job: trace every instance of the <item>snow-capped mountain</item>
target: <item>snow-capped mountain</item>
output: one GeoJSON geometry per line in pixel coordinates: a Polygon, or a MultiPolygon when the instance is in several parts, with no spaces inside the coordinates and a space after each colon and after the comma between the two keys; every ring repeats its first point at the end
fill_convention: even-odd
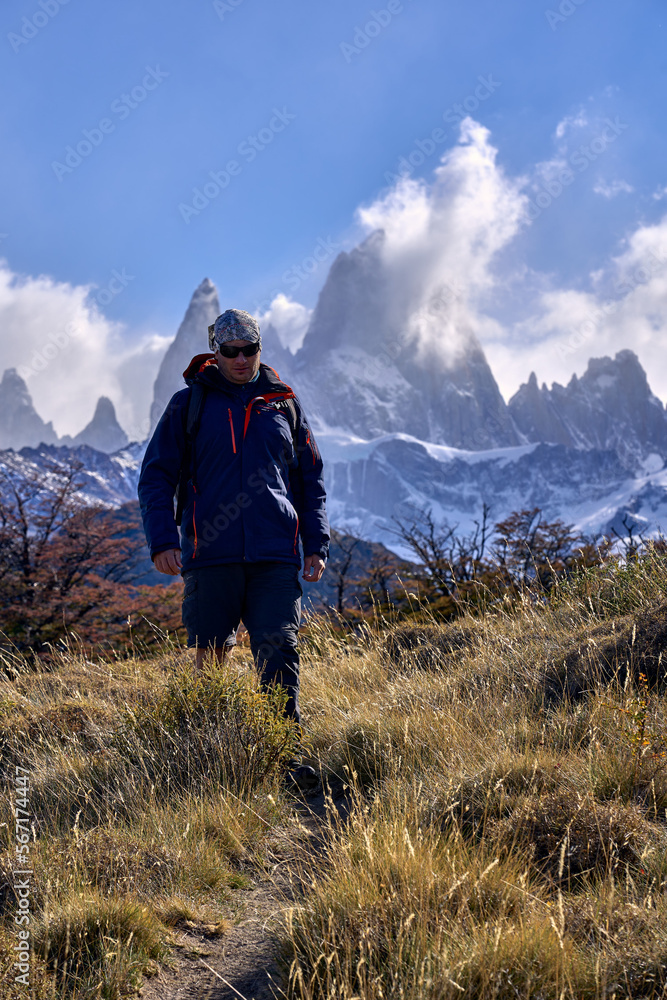
{"type": "MultiPolygon", "coordinates": [[[[47,423],[38,415],[25,382],[13,368],[4,372],[0,387],[0,450],[12,448],[17,452],[27,447],[39,450],[41,445],[58,445],[68,449],[77,449],[83,445],[109,455],[127,447],[129,438],[117,420],[115,408],[111,400],[103,396],[98,399],[93,417],[83,430],[74,436],[58,437],[51,422],[47,423]]],[[[206,277],[195,291],[174,340],[162,360],[154,386],[154,398],[151,410],[151,433],[171,396],[184,386],[182,374],[193,355],[208,350],[207,328],[220,312],[217,289],[206,277]]],[[[280,344],[274,331],[275,342],[280,344]]]]}
{"type": "Polygon", "coordinates": [[[384,232],[378,231],[349,253],[340,253],[331,267],[300,350],[295,355],[289,375],[310,413],[317,417],[316,425],[340,428],[367,439],[390,433],[407,433],[420,439],[470,449],[511,446],[521,441],[475,334],[456,327],[456,295],[444,286],[435,289],[424,301],[411,301],[412,288],[398,288],[383,258],[384,232]],[[441,334],[438,349],[431,334],[436,328],[441,334]]]}
{"type": "MultiPolygon", "coordinates": [[[[558,517],[587,533],[610,533],[612,526],[622,533],[625,514],[647,535],[667,528],[667,468],[655,452],[636,473],[630,473],[615,450],[573,448],[562,444],[539,443],[484,451],[463,450],[422,441],[403,434],[390,434],[368,441],[340,431],[320,431],[317,441],[324,457],[330,518],[334,526],[371,541],[381,542],[405,556],[394,533],[394,518],[408,519],[417,507],[429,506],[438,520],[445,520],[464,534],[470,531],[486,502],[495,523],[517,509],[540,507],[548,518],[558,517]]],[[[135,444],[110,456],[83,445],[76,448],[44,446],[0,453],[0,474],[27,479],[57,464],[65,464],[73,460],[83,463],[83,484],[78,494],[83,503],[115,507],[136,499],[136,488],[144,447],[135,444]]]]}
{"type": "Polygon", "coordinates": [[[128,443],[128,436],[117,421],[115,409],[110,399],[102,397],[98,400],[93,418],[85,428],[74,437],[68,436],[58,437],[51,422],[45,423],[35,409],[32,398],[25,382],[15,369],[6,369],[0,384],[0,449],[39,448],[42,444],[69,447],[85,445],[108,454],[125,447],[128,443]]]}
{"type": "MultiPolygon", "coordinates": [[[[114,508],[136,499],[138,478],[145,445],[134,443],[110,456],[87,445],[69,446],[40,445],[34,448],[26,447],[16,451],[12,450],[0,451],[0,480],[39,480],[48,490],[51,473],[56,470],[69,468],[75,463],[81,467],[76,477],[80,485],[77,495],[81,503],[88,505],[101,505],[114,508]]],[[[58,479],[54,476],[54,483],[59,483],[58,479]]]]}
{"type": "MultiPolygon", "coordinates": [[[[590,533],[620,530],[625,514],[649,534],[667,526],[667,411],[653,392],[637,357],[628,349],[611,358],[592,359],[585,374],[565,386],[539,387],[533,374],[506,406],[480,346],[472,333],[453,330],[452,295],[444,288],[412,313],[395,293],[382,259],[383,235],[377,232],[356,250],[338,256],[321,293],[301,349],[292,356],[269,323],[264,328],[262,359],[276,368],[302,399],[324,457],[331,518],[335,526],[397,549],[393,518],[407,517],[415,506],[428,505],[437,516],[467,533],[487,503],[495,522],[517,509],[537,507],[590,533]],[[432,340],[419,337],[420,324],[434,325],[452,339],[451,350],[427,349],[432,340]]],[[[31,446],[0,453],[0,470],[7,475],[29,477],[54,462],[80,461],[85,467],[81,501],[116,506],[136,498],[136,484],[145,445],[131,445],[104,455],[104,449],[126,442],[110,402],[101,400],[91,424],[66,447],[58,447],[53,428],[38,418],[24,382],[10,370],[0,385],[0,445],[16,447],[20,440],[31,446]]],[[[216,288],[206,278],[196,290],[157,376],[151,416],[153,427],[173,393],[184,386],[182,372],[193,355],[207,350],[207,328],[220,310],[216,288]]]]}
{"type": "Polygon", "coordinates": [[[558,443],[577,448],[613,449],[627,468],[640,469],[647,456],[653,452],[667,458],[667,412],[662,402],[651,392],[646,375],[636,355],[630,350],[623,350],[612,359],[608,357],[591,359],[581,379],[574,375],[566,388],[554,382],[550,390],[544,384],[539,389],[534,372],[509,402],[509,411],[516,425],[528,441],[558,443]]]}
{"type": "Polygon", "coordinates": [[[558,517],[588,534],[610,533],[612,526],[621,533],[624,514],[639,526],[640,531],[655,535],[663,526],[667,532],[667,470],[656,452],[633,474],[614,450],[572,448],[565,445],[540,443],[485,451],[464,451],[417,440],[406,435],[387,435],[369,442],[334,432],[323,432],[317,439],[325,461],[328,501],[332,522],[342,529],[396,549],[395,519],[404,520],[421,507],[429,507],[437,520],[456,525],[462,534],[469,533],[487,503],[494,523],[516,510],[539,507],[549,519],[558,517]]]}

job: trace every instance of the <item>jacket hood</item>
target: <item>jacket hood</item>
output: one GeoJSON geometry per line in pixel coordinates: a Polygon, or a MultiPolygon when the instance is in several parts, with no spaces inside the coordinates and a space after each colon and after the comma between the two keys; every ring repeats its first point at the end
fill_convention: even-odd
{"type": "MultiPolygon", "coordinates": [[[[244,386],[236,386],[224,379],[218,368],[214,354],[210,353],[202,353],[193,358],[183,374],[185,381],[190,386],[196,382],[204,384],[212,388],[223,389],[240,389],[244,386]]],[[[276,371],[268,365],[260,362],[259,377],[253,384],[255,395],[272,394],[278,393],[293,396],[293,391],[290,386],[283,382],[276,371]]]]}

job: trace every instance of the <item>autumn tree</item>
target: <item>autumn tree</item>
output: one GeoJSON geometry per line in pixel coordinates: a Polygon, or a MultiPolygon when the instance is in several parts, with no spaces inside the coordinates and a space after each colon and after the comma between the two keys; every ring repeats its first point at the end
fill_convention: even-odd
{"type": "Polygon", "coordinates": [[[481,520],[475,520],[473,531],[466,534],[458,533],[458,526],[452,526],[446,521],[437,521],[431,508],[427,505],[422,506],[414,505],[404,517],[393,517],[394,527],[392,531],[416,556],[422,569],[422,579],[433,593],[443,598],[452,598],[462,585],[477,580],[486,569],[485,555],[489,537],[489,507],[484,503],[481,520]]]}
{"type": "MultiPolygon", "coordinates": [[[[623,558],[627,561],[636,561],[639,555],[647,546],[647,540],[640,530],[640,525],[625,513],[621,521],[624,530],[623,534],[619,533],[616,528],[612,526],[612,533],[615,537],[623,555],[623,558]]],[[[658,541],[664,543],[664,538],[658,541]]]]}
{"type": "Polygon", "coordinates": [[[609,539],[584,536],[559,519],[547,520],[539,508],[518,510],[490,527],[488,506],[484,504],[481,518],[474,522],[473,531],[463,534],[445,521],[437,522],[431,507],[415,507],[407,517],[394,519],[396,535],[412,550],[419,561],[425,596],[445,613],[455,613],[456,605],[464,598],[469,602],[532,585],[547,591],[557,578],[570,573],[577,567],[600,563],[609,553],[611,546],[609,539]]]}
{"type": "Polygon", "coordinates": [[[598,563],[608,555],[612,544],[608,538],[588,536],[575,532],[574,527],[559,519],[547,520],[539,507],[513,512],[509,517],[495,525],[492,553],[495,563],[508,585],[520,586],[531,584],[548,590],[556,578],[568,574],[577,567],[598,563]]]}
{"type": "Polygon", "coordinates": [[[402,586],[401,580],[408,578],[410,570],[406,563],[392,552],[380,546],[374,546],[369,557],[365,573],[360,577],[358,584],[361,606],[367,608],[385,608],[401,606],[405,599],[401,592],[402,586]]]}
{"type": "Polygon", "coordinates": [[[72,631],[88,643],[112,643],[127,632],[128,615],[137,614],[142,603],[156,606],[145,588],[133,587],[131,582],[138,546],[127,534],[127,519],[102,506],[87,504],[81,494],[81,463],[60,463],[53,461],[45,468],[32,470],[4,468],[0,473],[0,631],[15,648],[43,652],[49,645],[72,631]]]}

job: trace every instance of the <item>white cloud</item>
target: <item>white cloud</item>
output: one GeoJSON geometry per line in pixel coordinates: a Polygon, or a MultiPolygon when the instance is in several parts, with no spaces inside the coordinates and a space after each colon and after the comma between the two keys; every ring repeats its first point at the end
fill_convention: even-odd
{"type": "Polygon", "coordinates": [[[469,118],[462,121],[460,143],[444,154],[431,185],[403,177],[387,194],[357,212],[358,220],[367,232],[382,229],[385,234],[383,254],[392,299],[390,312],[402,332],[410,331],[424,349],[435,349],[445,362],[461,350],[478,324],[479,302],[495,288],[494,261],[518,231],[525,218],[526,198],[520,192],[523,181],[509,179],[496,163],[497,152],[491,144],[489,131],[469,118]]]}
{"type": "Polygon", "coordinates": [[[106,395],[115,403],[119,421],[131,437],[142,437],[157,367],[170,338],[149,334],[129,346],[124,338],[124,327],[106,318],[91,297],[91,287],[59,282],[48,276],[21,276],[13,273],[6,261],[0,261],[0,371],[14,366],[26,381],[37,410],[44,420],[52,420],[58,434],[77,434],[91,418],[99,395],[106,395]]]}
{"type": "MultiPolygon", "coordinates": [[[[541,274],[515,259],[510,270],[505,255],[514,237],[528,221],[526,188],[557,175],[563,166],[561,153],[535,167],[530,176],[510,177],[499,166],[488,130],[469,119],[462,123],[460,142],[443,156],[431,183],[402,177],[386,194],[356,212],[364,234],[383,230],[383,262],[387,276],[387,340],[400,331],[448,363],[464,349],[472,333],[480,340],[505,398],[509,398],[534,369],[541,381],[567,383],[574,372],[582,374],[590,357],[611,354],[628,347],[637,351],[656,392],[667,394],[667,274],[667,219],[654,227],[639,227],[629,238],[621,254],[590,274],[590,289],[559,287],[551,275],[541,274]]],[[[310,319],[310,311],[283,296],[275,299],[264,320],[271,319],[286,344],[295,345],[310,319]]],[[[582,111],[560,123],[556,133],[563,140],[567,132],[593,127],[582,111]]],[[[620,180],[613,190],[626,190],[631,186],[620,180]]]]}
{"type": "Polygon", "coordinates": [[[667,195],[667,186],[662,186],[657,189],[653,194],[653,199],[657,201],[663,200],[667,195]]]}
{"type": "Polygon", "coordinates": [[[130,347],[119,350],[114,360],[116,381],[118,385],[117,408],[119,421],[127,432],[131,440],[145,440],[150,428],[149,411],[153,396],[153,387],[161,361],[173,337],[153,333],[142,337],[130,347]]]}
{"type": "Polygon", "coordinates": [[[279,293],[272,301],[268,310],[258,317],[260,328],[270,325],[274,327],[283,346],[294,352],[300,347],[308,327],[313,310],[306,307],[292,300],[283,293],[279,293]]]}
{"type": "Polygon", "coordinates": [[[539,381],[567,383],[573,373],[581,374],[585,369],[589,358],[610,355],[628,347],[636,352],[647,373],[652,388],[663,400],[667,395],[667,214],[658,224],[638,227],[630,236],[622,253],[609,261],[603,273],[596,272],[595,293],[558,287],[544,292],[536,300],[532,315],[510,331],[504,328],[497,329],[493,337],[484,338],[487,356],[505,396],[510,396],[534,369],[539,381]]]}
{"type": "Polygon", "coordinates": [[[608,199],[611,199],[622,193],[627,193],[629,194],[634,192],[634,187],[624,180],[616,180],[611,182],[607,182],[603,180],[598,180],[593,188],[594,193],[598,194],[608,199]]]}
{"type": "MultiPolygon", "coordinates": [[[[508,399],[534,369],[541,381],[568,383],[573,373],[582,374],[590,358],[630,348],[637,352],[655,392],[667,398],[667,216],[654,226],[639,226],[628,238],[622,253],[591,274],[589,289],[560,287],[550,275],[536,273],[529,265],[515,262],[511,274],[505,266],[502,286],[496,278],[510,242],[526,220],[524,191],[540,179],[558,175],[566,147],[562,144],[555,158],[537,165],[530,177],[510,178],[498,167],[488,131],[468,119],[463,125],[460,144],[445,155],[431,185],[404,178],[382,198],[357,213],[366,230],[382,228],[386,234],[386,264],[393,284],[404,298],[409,311],[408,327],[426,347],[439,346],[441,352],[460,352],[472,331],[480,339],[502,392],[508,399]],[[442,287],[452,294],[437,295],[442,287]]],[[[567,131],[598,127],[582,112],[561,121],[555,133],[564,144],[567,131]]],[[[633,189],[623,180],[604,186],[598,183],[598,192],[607,198],[633,189]]]]}
{"type": "Polygon", "coordinates": [[[589,123],[585,110],[582,108],[573,115],[566,116],[557,124],[555,132],[555,138],[559,140],[563,139],[568,132],[587,127],[589,123]]]}
{"type": "Polygon", "coordinates": [[[532,187],[538,190],[542,187],[548,187],[552,181],[559,181],[564,172],[571,170],[568,160],[565,156],[559,154],[551,159],[537,163],[534,170],[534,176],[532,180],[532,187]]]}

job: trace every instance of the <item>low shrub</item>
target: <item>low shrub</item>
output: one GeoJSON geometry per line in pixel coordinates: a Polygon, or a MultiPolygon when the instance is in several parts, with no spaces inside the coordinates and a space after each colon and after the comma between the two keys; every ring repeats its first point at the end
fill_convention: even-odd
{"type": "Polygon", "coordinates": [[[193,791],[215,781],[241,795],[277,776],[282,766],[294,756],[300,745],[301,735],[298,725],[283,714],[287,693],[279,686],[263,692],[254,672],[240,673],[228,665],[211,664],[200,676],[187,668],[176,674],[154,704],[133,713],[128,727],[118,737],[116,744],[131,757],[140,756],[142,765],[155,789],[193,791]]]}

